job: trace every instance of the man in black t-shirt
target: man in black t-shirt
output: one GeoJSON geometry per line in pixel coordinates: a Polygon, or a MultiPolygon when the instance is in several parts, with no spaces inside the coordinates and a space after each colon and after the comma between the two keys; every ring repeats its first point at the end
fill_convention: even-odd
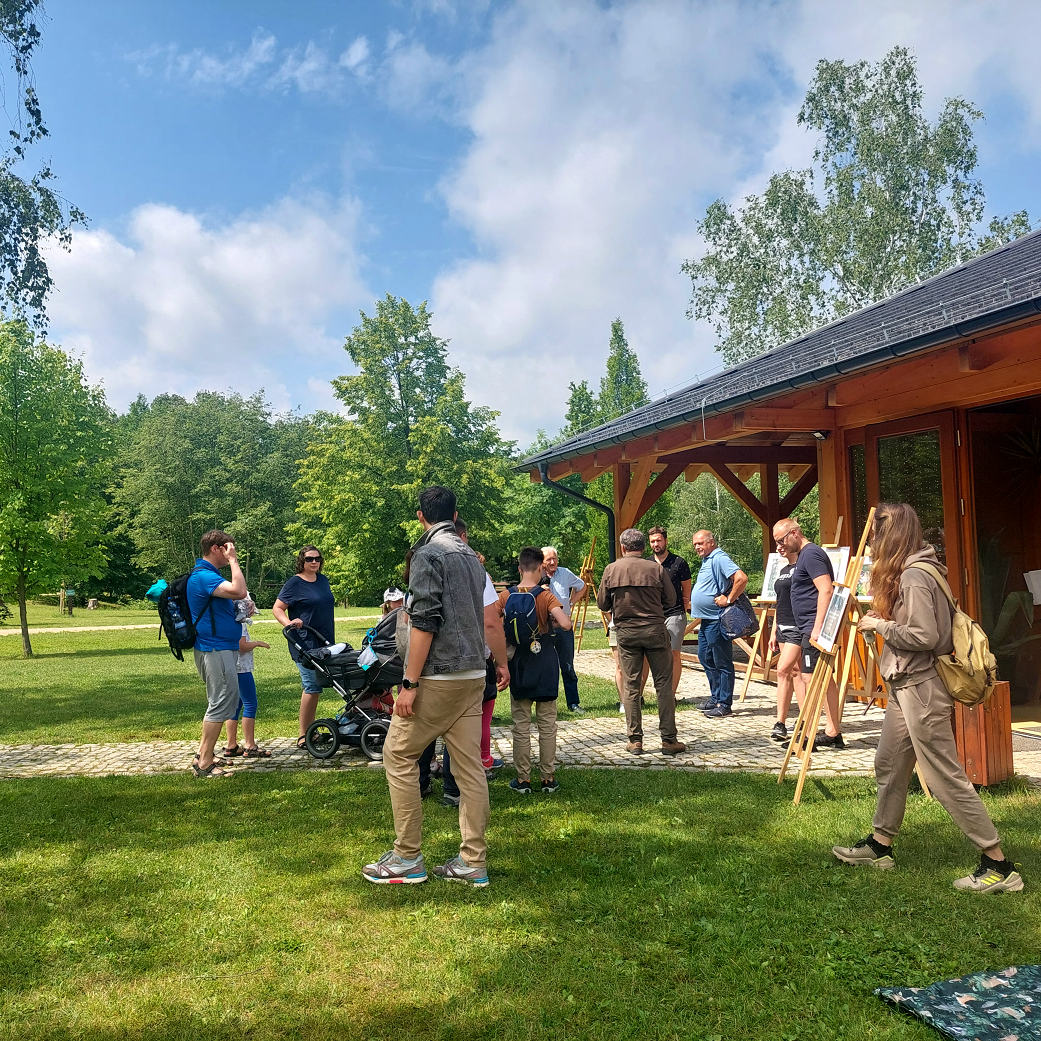
{"type": "Polygon", "coordinates": [[[670,642],[673,658],[673,694],[675,695],[682,672],[681,651],[691,600],[692,575],[687,561],[668,550],[666,529],[655,526],[649,530],[649,541],[655,559],[666,571],[676,591],[677,601],[675,607],[665,610],[665,624],[670,636],[670,642]]]}
{"type": "MultiPolygon", "coordinates": [[[[806,538],[796,520],[786,518],[774,524],[773,535],[778,548],[783,553],[794,549],[798,556],[791,578],[791,602],[796,624],[802,637],[801,671],[806,678],[812,673],[820,654],[812,644],[818,639],[832,594],[834,575],[830,560],[824,550],[806,538]]],[[[814,750],[828,749],[841,750],[845,747],[841,732],[841,722],[838,711],[838,692],[833,679],[829,679],[826,701],[826,734],[816,736],[814,750]]]]}

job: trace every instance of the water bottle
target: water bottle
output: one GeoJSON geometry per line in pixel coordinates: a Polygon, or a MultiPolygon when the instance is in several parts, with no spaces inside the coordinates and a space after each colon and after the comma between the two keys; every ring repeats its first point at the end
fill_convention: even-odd
{"type": "Polygon", "coordinates": [[[167,608],[170,619],[176,632],[186,629],[187,623],[180,611],[176,601],[171,598],[167,603],[167,608]]]}

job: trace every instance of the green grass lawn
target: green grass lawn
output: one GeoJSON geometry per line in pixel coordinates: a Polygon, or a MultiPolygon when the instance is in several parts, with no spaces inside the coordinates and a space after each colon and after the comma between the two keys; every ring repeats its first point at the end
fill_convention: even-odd
{"type": "MultiPolygon", "coordinates": [[[[949,881],[975,861],[971,850],[938,805],[913,796],[895,873],[849,868],[832,861],[828,846],[864,835],[873,807],[873,784],[865,780],[811,785],[802,806],[792,807],[790,787],[760,776],[571,770],[557,796],[510,797],[505,777],[492,782],[489,889],[480,891],[433,881],[418,887],[374,887],[359,878],[359,866],[388,848],[392,830],[385,782],[380,772],[244,775],[215,783],[182,777],[3,781],[0,799],[0,1039],[332,1039],[336,1041],[565,1038],[793,1041],[849,1039],[933,1039],[933,1032],[882,1005],[870,991],[884,984],[920,985],[970,971],[1036,961],[1038,947],[1041,807],[1035,795],[1012,791],[985,798],[1030,887],[1023,894],[986,898],[954,893],[949,881]]],[[[455,812],[427,802],[425,848],[430,865],[456,852],[455,812]]]]}
{"type": "MultiPolygon", "coordinates": [[[[175,660],[156,630],[116,630],[101,632],[39,634],[33,637],[34,659],[21,658],[21,640],[16,636],[0,637],[0,744],[197,739],[206,698],[189,651],[183,663],[175,660]]],[[[253,635],[272,644],[272,649],[255,651],[255,673],[259,692],[258,738],[296,735],[300,693],[300,677],[288,654],[287,644],[277,625],[255,625],[253,635]]],[[[614,714],[617,698],[613,683],[593,677],[580,677],[580,700],[591,714],[614,714]]],[[[337,637],[358,646],[371,621],[338,624],[337,637]]],[[[343,704],[334,691],[324,694],[319,713],[333,715],[343,704]]],[[[496,725],[510,725],[508,696],[497,700],[496,725]]],[[[567,716],[561,697],[561,716],[567,716]]]]}

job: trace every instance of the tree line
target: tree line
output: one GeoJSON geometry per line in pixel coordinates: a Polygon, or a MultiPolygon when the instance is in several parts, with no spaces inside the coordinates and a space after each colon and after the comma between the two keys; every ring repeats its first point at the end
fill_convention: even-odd
{"type": "MultiPolygon", "coordinates": [[[[495,578],[513,578],[513,556],[523,544],[555,544],[564,563],[576,568],[595,538],[598,568],[607,561],[606,522],[602,513],[512,471],[520,458],[648,403],[647,387],[620,318],[611,325],[604,375],[595,389],[586,380],[570,384],[563,426],[521,450],[499,434],[496,412],[467,401],[464,374],[448,362],[448,342],[433,334],[428,309],[387,294],[347,337],[344,346],[353,371],[332,381],[341,411],[304,416],[274,413],[263,397],[200,391],[190,400],[174,395],[138,399],[121,415],[86,381],[81,363],[45,341],[43,304],[51,282],[37,244],[55,234],[67,245],[72,226],[86,219],[52,193],[49,168],[27,182],[12,173],[28,146],[45,133],[27,63],[38,38],[35,0],[20,0],[0,12],[0,38],[12,54],[26,130],[0,159],[0,212],[11,232],[0,236],[0,287],[8,304],[0,328],[0,595],[18,602],[25,654],[31,654],[25,607],[28,598],[74,585],[80,594],[139,599],[153,579],[181,574],[192,565],[199,533],[222,526],[239,542],[249,582],[261,605],[272,600],[304,541],[321,546],[336,595],[375,604],[386,584],[400,581],[405,553],[421,529],[414,517],[418,490],[435,482],[455,488],[472,539],[495,578]]],[[[762,196],[748,196],[737,208],[717,199],[699,224],[706,252],[682,265],[693,286],[689,316],[713,323],[727,364],[752,356],[1032,229],[1025,210],[982,226],[984,203],[972,126],[983,114],[963,98],[947,99],[934,122],[925,117],[914,57],[896,47],[879,64],[820,61],[797,120],[819,137],[811,169],[774,174],[762,196]]],[[[708,527],[749,571],[760,561],[760,528],[713,478],[703,475],[690,484],[677,483],[642,523],[672,526],[671,545],[682,553],[694,529],[708,527]]],[[[610,474],[583,486],[576,475],[564,482],[607,506],[614,500],[610,474]]],[[[812,497],[800,517],[809,533],[817,529],[812,497]]]]}

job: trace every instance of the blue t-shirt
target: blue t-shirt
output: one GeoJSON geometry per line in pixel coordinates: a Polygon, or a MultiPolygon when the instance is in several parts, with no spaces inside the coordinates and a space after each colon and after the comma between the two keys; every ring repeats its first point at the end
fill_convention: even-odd
{"type": "Polygon", "coordinates": [[[714,602],[716,596],[722,595],[729,585],[728,579],[740,569],[724,551],[718,547],[702,560],[691,594],[691,617],[707,620],[714,620],[719,617],[720,609],[714,602]]]}
{"type": "Polygon", "coordinates": [[[235,609],[230,598],[214,597],[206,604],[211,592],[225,580],[216,567],[200,558],[195,561],[195,568],[187,583],[187,600],[196,628],[195,648],[203,652],[219,650],[238,650],[241,633],[241,624],[235,620],[235,609]]]}
{"type": "MultiPolygon", "coordinates": [[[[328,579],[319,572],[314,582],[308,582],[299,575],[294,575],[287,580],[277,596],[286,605],[288,617],[292,620],[299,619],[307,626],[316,630],[330,643],[335,643],[335,623],[334,614],[335,602],[328,579]]],[[[301,641],[309,648],[321,644],[303,630],[300,634],[301,641]]],[[[289,646],[293,661],[299,661],[299,653],[291,640],[289,646]]]]}
{"type": "Polygon", "coordinates": [[[566,613],[570,613],[570,594],[572,589],[580,589],[584,588],[584,582],[567,568],[559,566],[554,574],[549,578],[550,590],[564,608],[566,613]]]}

